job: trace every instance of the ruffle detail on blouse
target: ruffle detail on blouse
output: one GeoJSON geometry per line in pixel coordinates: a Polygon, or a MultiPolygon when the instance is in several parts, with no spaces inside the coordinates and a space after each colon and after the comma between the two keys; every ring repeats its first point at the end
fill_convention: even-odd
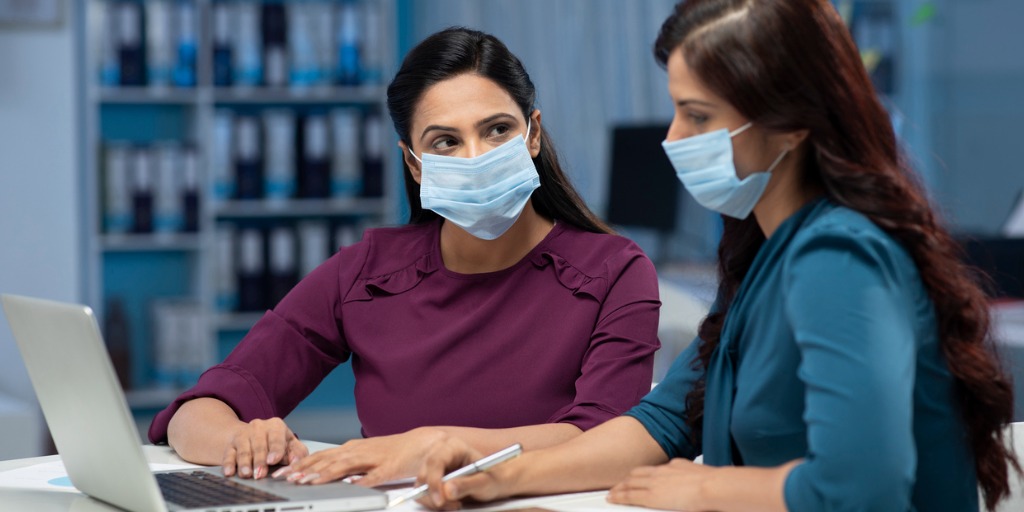
{"type": "Polygon", "coordinates": [[[607,292],[607,280],[603,278],[596,278],[585,274],[562,257],[550,251],[543,251],[536,255],[532,261],[537,268],[542,268],[551,265],[556,277],[560,284],[572,291],[574,295],[585,294],[597,300],[603,300],[607,292]]]}
{"type": "Polygon", "coordinates": [[[344,302],[359,301],[368,301],[378,296],[395,295],[409,291],[420,283],[424,277],[436,271],[437,267],[430,254],[426,254],[411,265],[393,272],[358,280],[346,297],[344,302]]]}

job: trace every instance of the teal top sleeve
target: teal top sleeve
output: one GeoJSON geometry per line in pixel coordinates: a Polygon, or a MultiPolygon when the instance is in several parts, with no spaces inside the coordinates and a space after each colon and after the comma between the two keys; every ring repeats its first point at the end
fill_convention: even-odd
{"type": "Polygon", "coordinates": [[[883,511],[978,510],[977,482],[967,431],[956,405],[956,384],[943,355],[934,307],[913,260],[898,242],[860,214],[823,200],[808,205],[785,221],[763,245],[731,303],[723,325],[721,341],[706,370],[694,370],[697,341],[679,356],[659,385],[626,414],[638,420],[669,457],[704,456],[704,464],[775,467],[798,459],[786,480],[783,491],[788,511],[883,511]],[[700,447],[685,422],[686,396],[701,378],[707,379],[700,447]]]}
{"type": "Polygon", "coordinates": [[[698,352],[699,339],[694,339],[690,344],[674,361],[663,380],[639,403],[624,414],[638,420],[661,447],[669,458],[685,457],[691,460],[700,454],[700,447],[693,442],[691,429],[687,426],[684,417],[686,406],[685,402],[686,396],[700,378],[702,373],[693,368],[698,352]]]}
{"type": "Polygon", "coordinates": [[[915,359],[914,330],[915,306],[906,277],[917,273],[912,261],[895,242],[874,232],[834,224],[811,230],[796,239],[784,267],[785,313],[801,356],[797,376],[806,386],[804,419],[807,429],[807,457],[789,473],[783,490],[789,511],[844,510],[901,511],[911,510],[910,497],[915,475],[916,453],[913,428],[915,359]]]}

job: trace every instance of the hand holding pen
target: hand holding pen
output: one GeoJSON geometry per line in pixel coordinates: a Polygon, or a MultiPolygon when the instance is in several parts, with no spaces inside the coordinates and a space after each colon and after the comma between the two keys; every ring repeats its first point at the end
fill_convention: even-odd
{"type": "MultiPolygon", "coordinates": [[[[512,459],[518,456],[522,453],[522,446],[517,443],[504,449],[487,456],[445,475],[442,479],[442,483],[457,478],[485,471],[501,463],[512,459]]],[[[388,509],[407,501],[419,499],[427,494],[429,488],[428,484],[423,484],[415,488],[403,495],[397,497],[388,503],[388,509]]]]}

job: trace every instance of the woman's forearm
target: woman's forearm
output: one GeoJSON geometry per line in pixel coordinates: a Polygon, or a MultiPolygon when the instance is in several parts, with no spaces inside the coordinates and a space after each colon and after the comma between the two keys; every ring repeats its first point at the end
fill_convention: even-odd
{"type": "Polygon", "coordinates": [[[793,461],[784,465],[770,468],[738,467],[724,467],[713,473],[704,486],[705,504],[708,510],[749,511],[766,511],[785,512],[787,509],[784,496],[784,485],[789,472],[801,461],[793,461]]]}
{"type": "Polygon", "coordinates": [[[525,451],[537,450],[559,444],[579,436],[582,432],[578,427],[567,423],[553,423],[512,428],[498,429],[492,429],[444,426],[440,427],[430,427],[444,432],[449,435],[460,438],[482,453],[488,454],[502,449],[514,443],[520,443],[525,451]]]}
{"type": "Polygon", "coordinates": [[[189,401],[182,405],[168,423],[168,443],[185,460],[196,464],[217,465],[222,463],[225,452],[237,430],[245,427],[245,423],[240,421],[232,409],[222,401],[211,398],[198,398],[189,401]]]}
{"type": "Polygon", "coordinates": [[[509,490],[513,495],[537,495],[581,491],[607,488],[622,480],[634,467],[665,463],[668,459],[666,454],[640,423],[633,418],[625,416],[613,419],[561,444],[539,451],[526,453],[518,460],[512,462],[501,477],[508,478],[509,490]]]}

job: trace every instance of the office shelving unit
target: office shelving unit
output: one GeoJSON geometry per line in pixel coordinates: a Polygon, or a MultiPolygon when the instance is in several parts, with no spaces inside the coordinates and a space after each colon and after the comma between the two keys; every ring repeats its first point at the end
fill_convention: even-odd
{"type": "MultiPolygon", "coordinates": [[[[393,151],[395,138],[387,122],[378,123],[383,149],[383,189],[380,196],[312,199],[215,199],[212,154],[215,114],[225,109],[252,115],[271,109],[291,111],[296,117],[308,112],[348,107],[386,120],[385,85],[382,81],[355,86],[323,85],[296,87],[221,87],[213,85],[213,7],[223,0],[188,0],[195,8],[197,23],[196,85],[190,87],[104,86],[99,80],[104,10],[119,0],[88,0],[83,7],[84,23],[77,38],[84,55],[80,80],[84,93],[82,150],[84,214],[82,221],[86,301],[103,320],[108,301],[115,296],[123,301],[130,327],[132,388],[128,393],[129,405],[143,418],[161,408],[189,383],[160,384],[154,362],[152,302],[183,297],[199,303],[205,332],[216,345],[215,361],[223,358],[258,319],[261,313],[218,310],[214,283],[218,280],[215,249],[219,226],[254,226],[265,228],[313,220],[335,227],[344,224],[360,227],[395,223],[399,207],[397,170],[400,165],[393,151]],[[195,148],[200,176],[198,229],[191,233],[114,233],[104,227],[104,172],[105,144],[113,140],[145,145],[164,140],[187,142],[195,148]]],[[[295,423],[306,426],[305,436],[328,440],[332,437],[307,431],[323,421],[353,421],[352,397],[326,393],[308,398],[308,418],[294,418],[295,423]]],[[[378,30],[383,77],[391,76],[396,52],[396,0],[314,0],[327,4],[376,2],[380,17],[378,30]]],[[[328,377],[334,389],[351,389],[351,371],[345,366],[328,377]]],[[[226,0],[230,3],[261,4],[261,0],[226,0]]],[[[155,0],[134,0],[146,10],[155,0]]],[[[342,433],[357,434],[349,425],[342,433]]],[[[337,427],[330,433],[337,439],[337,427]]]]}

